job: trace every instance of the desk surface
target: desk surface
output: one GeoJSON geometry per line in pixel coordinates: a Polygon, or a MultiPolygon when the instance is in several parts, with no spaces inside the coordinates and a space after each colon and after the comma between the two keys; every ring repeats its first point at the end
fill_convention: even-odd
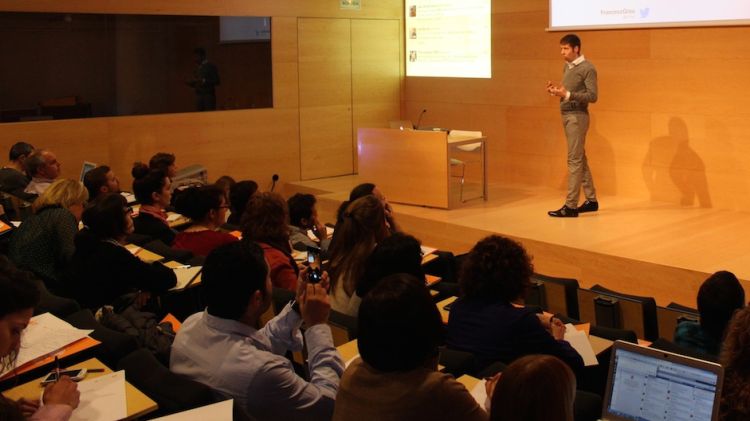
{"type": "MultiPolygon", "coordinates": [[[[156,403],[129,383],[126,382],[126,390],[127,412],[129,419],[136,418],[155,411],[158,407],[156,403]]],[[[40,384],[42,377],[29,382],[6,391],[2,394],[7,398],[17,400],[23,397],[29,399],[39,399],[42,388],[40,384]]],[[[86,376],[87,379],[94,378],[105,374],[112,373],[110,369],[97,359],[93,358],[66,368],[88,368],[86,369],[101,368],[105,369],[103,373],[91,373],[86,376]]]]}
{"type": "Polygon", "coordinates": [[[134,244],[126,244],[125,248],[141,260],[147,263],[159,262],[163,260],[164,257],[134,244]]]}
{"type": "Polygon", "coordinates": [[[454,302],[457,298],[458,297],[453,296],[445,299],[441,301],[436,304],[441,315],[444,324],[447,324],[448,322],[450,312],[444,308],[445,306],[454,302]]]}
{"type": "Polygon", "coordinates": [[[357,345],[357,341],[356,339],[341,345],[337,347],[337,349],[341,355],[345,363],[347,362],[359,354],[358,346],[357,345]]]}

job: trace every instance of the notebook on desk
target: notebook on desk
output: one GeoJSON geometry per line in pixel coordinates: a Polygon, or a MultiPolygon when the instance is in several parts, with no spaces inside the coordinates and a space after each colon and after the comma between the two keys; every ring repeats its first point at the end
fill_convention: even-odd
{"type": "Polygon", "coordinates": [[[664,420],[687,419],[695,421],[718,420],[719,407],[723,380],[723,368],[717,364],[621,341],[616,341],[613,348],[607,385],[604,399],[603,420],[664,420]]]}

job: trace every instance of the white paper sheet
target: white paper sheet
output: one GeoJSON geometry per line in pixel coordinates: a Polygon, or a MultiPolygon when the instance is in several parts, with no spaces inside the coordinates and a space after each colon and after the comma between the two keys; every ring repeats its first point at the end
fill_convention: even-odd
{"type": "Polygon", "coordinates": [[[113,421],[122,419],[127,417],[127,408],[125,383],[125,372],[121,370],[116,372],[80,382],[77,387],[80,393],[80,402],[78,408],[72,413],[71,421],[113,421]]]}
{"type": "Polygon", "coordinates": [[[591,366],[598,365],[598,361],[587,336],[585,332],[577,330],[572,324],[566,324],[566,331],[564,337],[565,340],[569,342],[572,347],[581,355],[585,366],[591,366]]]}
{"type": "Polygon", "coordinates": [[[433,253],[438,250],[435,248],[429,247],[422,245],[421,247],[421,251],[424,257],[425,256],[433,253]]]}
{"type": "Polygon", "coordinates": [[[172,268],[177,278],[177,282],[175,286],[170,290],[181,290],[189,286],[202,270],[202,266],[190,266],[188,267],[180,267],[172,268]]]}
{"type": "MultiPolygon", "coordinates": [[[[315,235],[312,230],[307,230],[307,235],[311,240],[315,241],[319,240],[318,239],[315,235]]],[[[327,226],[326,227],[327,237],[330,239],[334,232],[334,228],[327,226]]]]}
{"type": "Polygon", "coordinates": [[[151,420],[153,421],[213,421],[232,421],[233,413],[233,400],[231,399],[225,401],[208,405],[190,410],[177,413],[151,420]]]}
{"type": "MultiPolygon", "coordinates": [[[[86,330],[78,329],[66,322],[49,313],[43,313],[43,314],[32,317],[28,326],[22,334],[21,345],[16,362],[16,367],[20,367],[24,364],[42,357],[54,354],[70,344],[88,336],[94,330],[86,330]]],[[[7,373],[10,369],[1,372],[0,375],[7,373]]]]}
{"type": "Polygon", "coordinates": [[[482,380],[478,381],[476,385],[469,391],[481,408],[486,408],[485,404],[487,399],[486,386],[486,380],[482,379],[482,380]]]}

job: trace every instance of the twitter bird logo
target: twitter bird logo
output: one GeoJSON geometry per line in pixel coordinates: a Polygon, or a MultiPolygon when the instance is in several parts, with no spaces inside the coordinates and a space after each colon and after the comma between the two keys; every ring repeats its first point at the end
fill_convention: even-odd
{"type": "Polygon", "coordinates": [[[648,15],[650,11],[650,8],[646,8],[644,9],[640,9],[640,17],[642,18],[646,18],[648,15]]]}

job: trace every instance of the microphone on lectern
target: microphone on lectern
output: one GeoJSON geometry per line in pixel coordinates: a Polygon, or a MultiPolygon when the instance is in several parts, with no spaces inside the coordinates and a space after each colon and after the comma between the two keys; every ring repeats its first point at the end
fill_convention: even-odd
{"type": "Polygon", "coordinates": [[[277,174],[273,174],[272,179],[272,183],[270,191],[273,192],[276,184],[279,179],[279,175],[277,174]]]}
{"type": "Polygon", "coordinates": [[[417,123],[414,127],[415,130],[419,129],[421,121],[423,116],[427,111],[426,109],[423,109],[419,115],[417,122],[417,123]]]}

